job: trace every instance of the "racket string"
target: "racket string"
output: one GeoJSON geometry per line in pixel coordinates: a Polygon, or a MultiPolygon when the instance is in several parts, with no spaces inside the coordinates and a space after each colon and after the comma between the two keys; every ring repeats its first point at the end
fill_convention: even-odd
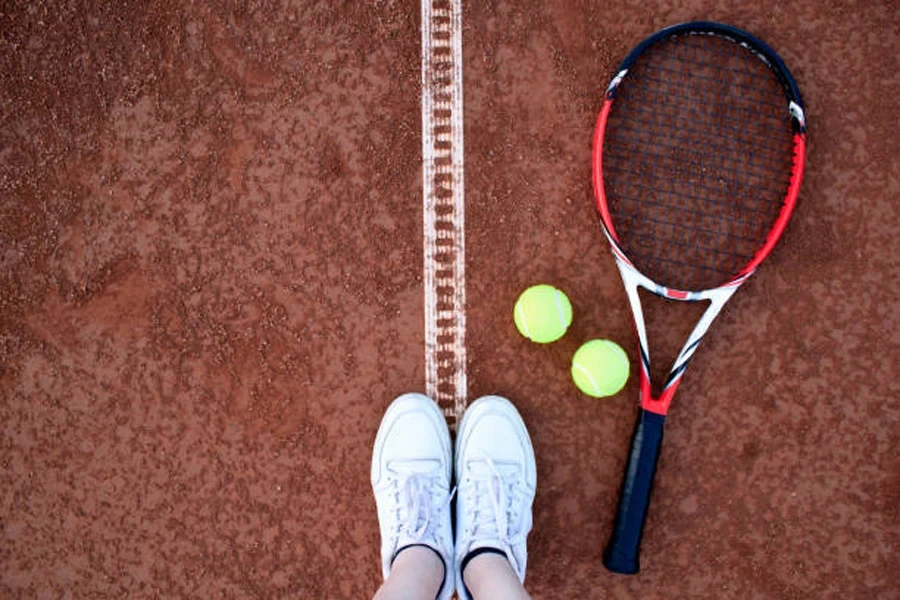
{"type": "Polygon", "coordinates": [[[765,237],[767,226],[756,221],[744,219],[730,214],[727,218],[716,218],[697,210],[692,206],[682,206],[677,204],[677,199],[671,196],[653,195],[653,192],[633,197],[619,194],[624,199],[628,199],[647,205],[642,213],[620,213],[619,218],[621,225],[617,227],[621,237],[635,232],[663,239],[674,235],[679,239],[690,239],[697,243],[706,239],[703,235],[725,236],[721,241],[737,248],[737,252],[744,254],[755,252],[760,239],[765,237]]]}
{"type": "MultiPolygon", "coordinates": [[[[709,235],[726,237],[732,240],[728,245],[729,250],[723,250],[719,248],[712,248],[711,252],[724,253],[736,256],[745,257],[749,248],[755,247],[757,238],[741,237],[729,231],[714,230],[707,228],[697,227],[686,230],[676,223],[653,219],[656,225],[669,227],[671,232],[669,236],[664,236],[661,232],[653,236],[638,232],[631,234],[638,238],[657,239],[682,245],[687,244],[697,248],[697,237],[709,235]],[[743,247],[744,251],[740,251],[743,247]]],[[[641,248],[637,243],[634,248],[639,252],[641,248]]]]}
{"type": "MultiPolygon", "coordinates": [[[[753,155],[771,158],[782,151],[782,148],[760,142],[758,138],[743,140],[731,138],[720,138],[716,140],[711,140],[706,150],[721,151],[728,151],[732,153],[736,151],[747,152],[751,157],[746,164],[766,169],[773,166],[753,159],[753,155]]],[[[622,133],[639,136],[646,132],[646,127],[654,124],[653,118],[658,116],[658,112],[649,110],[641,106],[629,109],[635,114],[631,117],[636,122],[640,122],[644,127],[622,126],[622,133]]],[[[704,135],[702,131],[687,126],[682,131],[687,134],[704,135]]],[[[720,130],[737,135],[741,135],[739,131],[723,124],[720,130]]],[[[780,119],[771,125],[782,125],[789,128],[791,122],[787,119],[780,119]]],[[[666,144],[660,140],[659,144],[667,148],[677,148],[672,144],[666,144]]],[[[772,164],[779,167],[783,166],[780,162],[772,164]]],[[[760,173],[750,173],[750,175],[762,176],[760,173]]],[[[616,148],[608,148],[613,152],[616,148]]]]}
{"type": "MultiPolygon", "coordinates": [[[[740,241],[750,242],[755,244],[758,240],[757,238],[737,235],[730,232],[707,229],[698,227],[694,228],[690,228],[689,231],[704,234],[708,234],[728,236],[740,241]]],[[[651,218],[653,217],[643,217],[660,225],[666,225],[679,228],[683,228],[683,226],[677,222],[667,221],[651,218]]],[[[624,218],[629,218],[634,219],[634,215],[623,215],[624,218]]]]}
{"type": "MultiPolygon", "coordinates": [[[[690,100],[689,96],[681,92],[685,91],[676,86],[672,86],[670,82],[666,82],[659,77],[652,77],[642,72],[639,76],[644,79],[643,85],[655,85],[659,89],[651,90],[644,90],[640,92],[660,96],[665,103],[661,106],[677,107],[679,100],[690,100]]],[[[757,106],[731,106],[732,111],[745,111],[749,114],[757,114],[763,112],[780,120],[786,113],[784,103],[772,104],[772,98],[761,98],[756,94],[746,96],[759,98],[757,106]]],[[[695,106],[688,102],[695,114],[704,114],[703,109],[708,108],[722,108],[713,106],[695,106]]],[[[621,94],[627,98],[628,88],[620,88],[616,91],[617,97],[621,94]]],[[[733,127],[733,131],[740,132],[744,129],[733,127]]]]}
{"type": "MultiPolygon", "coordinates": [[[[665,78],[661,75],[670,74],[681,74],[680,70],[659,65],[655,65],[646,70],[643,75],[647,79],[657,83],[669,85],[671,83],[670,78],[665,78]],[[654,77],[657,73],[661,76],[654,77]]],[[[758,94],[758,87],[752,83],[743,83],[736,81],[729,81],[729,88],[741,90],[754,95],[758,94]]],[[[695,71],[691,76],[692,79],[701,81],[713,85],[722,85],[721,79],[703,75],[695,71]]],[[[784,102],[773,102],[771,103],[760,104],[760,108],[770,108],[780,113],[784,111],[784,102]]],[[[708,63],[701,66],[709,67],[708,63]]],[[[686,63],[691,65],[690,61],[684,61],[686,63]]]]}
{"type": "Polygon", "coordinates": [[[793,148],[790,116],[781,86],[772,72],[753,52],[727,39],[711,36],[676,37],[650,48],[637,60],[617,90],[608,121],[603,154],[603,177],[609,209],[622,249],[643,273],[664,286],[687,290],[707,289],[721,284],[738,274],[763,244],[771,226],[781,210],[792,172],[793,148]]]}
{"type": "MultiPolygon", "coordinates": [[[[752,190],[760,194],[765,193],[770,198],[761,198],[752,205],[736,204],[730,201],[719,198],[713,198],[695,193],[690,193],[673,190],[662,190],[647,183],[630,182],[632,187],[649,191],[656,191],[689,201],[695,204],[699,202],[710,202],[734,207],[736,209],[752,212],[769,214],[773,206],[781,206],[781,200],[773,200],[774,196],[786,189],[790,181],[790,173],[784,173],[785,179],[777,181],[777,185],[772,186],[768,185],[764,187],[760,185],[744,183],[741,187],[752,190]]],[[[603,171],[614,175],[627,174],[633,177],[637,177],[647,175],[637,170],[621,166],[625,162],[624,157],[617,165],[603,171]]]]}

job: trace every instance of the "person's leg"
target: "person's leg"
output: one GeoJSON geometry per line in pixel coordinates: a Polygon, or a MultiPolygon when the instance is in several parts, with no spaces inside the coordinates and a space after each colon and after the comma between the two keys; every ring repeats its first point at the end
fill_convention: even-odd
{"type": "Polygon", "coordinates": [[[375,595],[374,600],[434,600],[437,596],[444,578],[445,570],[442,560],[432,549],[422,546],[411,546],[398,553],[393,562],[390,573],[375,595]]]}
{"type": "Polygon", "coordinates": [[[464,584],[475,600],[529,600],[530,598],[509,561],[504,555],[493,553],[483,553],[471,559],[462,573],[464,584]]]}
{"type": "Polygon", "coordinates": [[[452,466],[451,443],[445,418],[434,400],[420,394],[406,394],[396,399],[386,411],[376,437],[372,459],[371,480],[377,507],[382,543],[381,550],[382,570],[385,581],[374,597],[380,600],[447,600],[455,590],[452,573],[453,547],[450,511],[450,486],[452,466]]]}
{"type": "Polygon", "coordinates": [[[527,560],[526,539],[532,525],[531,509],[536,487],[536,469],[534,453],[526,427],[512,403],[502,397],[488,396],[475,401],[464,414],[457,433],[455,463],[458,489],[456,530],[455,571],[457,590],[461,600],[515,600],[529,598],[523,587],[527,560]]]}

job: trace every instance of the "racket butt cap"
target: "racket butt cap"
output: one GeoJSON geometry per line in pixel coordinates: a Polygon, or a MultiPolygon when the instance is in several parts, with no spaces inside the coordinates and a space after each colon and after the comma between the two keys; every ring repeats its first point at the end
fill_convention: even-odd
{"type": "Polygon", "coordinates": [[[639,560],[635,557],[625,556],[614,551],[611,544],[604,553],[603,559],[603,563],[607,570],[617,574],[630,575],[637,574],[640,569],[639,560]]]}

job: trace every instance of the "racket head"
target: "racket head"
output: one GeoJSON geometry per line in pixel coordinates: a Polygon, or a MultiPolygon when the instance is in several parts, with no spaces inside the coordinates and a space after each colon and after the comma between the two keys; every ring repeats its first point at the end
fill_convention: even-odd
{"type": "Polygon", "coordinates": [[[663,29],[642,42],[624,59],[609,86],[595,128],[593,155],[593,180],[596,201],[604,230],[618,260],[648,280],[653,291],[674,299],[694,299],[704,291],[741,284],[769,254],[780,237],[795,206],[805,163],[806,125],[802,99],[794,79],[780,57],[761,40],[737,28],[713,22],[689,22],[663,29]]]}

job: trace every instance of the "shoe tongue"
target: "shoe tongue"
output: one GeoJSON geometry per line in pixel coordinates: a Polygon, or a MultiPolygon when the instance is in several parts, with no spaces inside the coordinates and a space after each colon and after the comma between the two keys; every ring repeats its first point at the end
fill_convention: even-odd
{"type": "Polygon", "coordinates": [[[468,465],[473,474],[488,476],[495,475],[495,470],[503,477],[518,475],[520,467],[517,462],[494,461],[492,469],[490,464],[484,460],[475,459],[469,461],[468,465]]]}
{"type": "Polygon", "coordinates": [[[433,472],[441,467],[440,461],[433,459],[406,459],[402,460],[394,460],[387,464],[387,470],[398,474],[405,473],[413,473],[424,474],[433,472]]]}

